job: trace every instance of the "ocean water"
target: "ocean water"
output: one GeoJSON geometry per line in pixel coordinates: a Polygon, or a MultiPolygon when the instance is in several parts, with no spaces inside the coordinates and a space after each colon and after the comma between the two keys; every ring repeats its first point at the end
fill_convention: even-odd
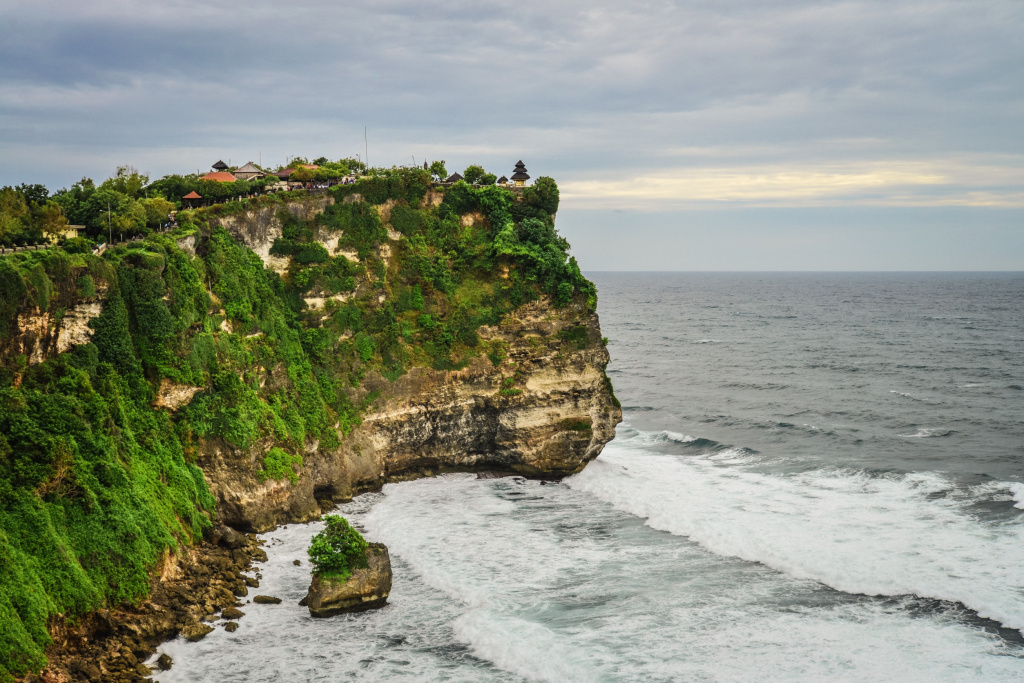
{"type": "Polygon", "coordinates": [[[266,535],[269,561],[260,567],[261,593],[283,597],[282,605],[247,605],[237,633],[218,630],[197,644],[174,641],[163,646],[176,663],[159,681],[875,681],[1024,681],[1024,276],[1017,274],[596,274],[602,324],[613,360],[608,370],[625,411],[616,439],[582,473],[558,483],[453,475],[393,485],[339,507],[370,539],[388,543],[396,576],[389,606],[371,613],[315,621],[297,604],[309,583],[305,549],[320,524],[291,525],[266,535]]]}

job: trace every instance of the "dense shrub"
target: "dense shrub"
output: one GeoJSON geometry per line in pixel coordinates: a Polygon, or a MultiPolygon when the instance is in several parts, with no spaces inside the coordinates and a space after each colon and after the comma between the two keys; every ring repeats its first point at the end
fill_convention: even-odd
{"type": "Polygon", "coordinates": [[[367,554],[368,544],[359,532],[351,526],[342,516],[328,515],[323,518],[326,524],[325,528],[313,537],[308,552],[315,574],[346,580],[354,569],[367,567],[367,554]]]}
{"type": "Polygon", "coordinates": [[[293,485],[299,481],[299,475],[293,468],[302,466],[303,460],[301,456],[289,454],[279,447],[273,447],[263,458],[263,467],[258,473],[260,481],[288,479],[293,485]]]}

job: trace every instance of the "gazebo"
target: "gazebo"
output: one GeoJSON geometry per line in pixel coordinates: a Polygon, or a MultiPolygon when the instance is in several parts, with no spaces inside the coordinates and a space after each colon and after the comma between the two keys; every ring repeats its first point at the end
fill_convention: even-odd
{"type": "Polygon", "coordinates": [[[515,166],[514,172],[511,178],[517,188],[525,186],[525,181],[531,179],[522,160],[519,160],[515,166]]]}
{"type": "Polygon", "coordinates": [[[455,183],[459,181],[464,180],[463,176],[457,172],[455,172],[448,177],[444,182],[447,183],[455,183]]]}
{"type": "Polygon", "coordinates": [[[504,175],[497,179],[496,184],[501,185],[507,185],[509,181],[510,180],[504,175]]]}
{"type": "Polygon", "coordinates": [[[195,208],[198,204],[198,200],[202,200],[202,197],[194,191],[192,191],[186,195],[182,197],[183,200],[189,208],[195,208]]]}
{"type": "Polygon", "coordinates": [[[217,171],[227,171],[229,167],[223,160],[219,160],[211,167],[217,171]]]}

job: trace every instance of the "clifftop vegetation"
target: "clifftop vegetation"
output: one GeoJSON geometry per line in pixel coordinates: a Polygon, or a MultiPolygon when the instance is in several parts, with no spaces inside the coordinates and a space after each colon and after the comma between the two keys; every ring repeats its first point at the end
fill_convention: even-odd
{"type": "MultiPolygon", "coordinates": [[[[103,301],[91,341],[36,365],[13,352],[0,359],[0,681],[44,664],[48,619],[145,597],[149,571],[163,554],[194,541],[211,525],[215,504],[195,460],[203,442],[213,440],[256,455],[252,477],[289,486],[302,477],[304,451],[338,447],[377,397],[359,388],[369,372],[393,381],[415,366],[453,371],[484,354],[497,364],[505,355],[500,342],[483,342],[476,333],[480,325],[498,325],[514,308],[540,297],[587,312],[596,306],[596,294],[553,226],[559,191],[553,179],[541,178],[519,195],[497,185],[434,187],[429,170],[373,170],[354,184],[333,187],[334,203],[309,221],[294,217],[285,198],[265,198],[180,213],[177,233],[144,233],[145,238],[95,256],[85,239],[41,252],[24,252],[0,258],[0,342],[5,349],[20,331],[19,315],[47,315],[52,323],[82,301],[103,301]],[[260,205],[274,207],[283,228],[270,253],[290,260],[280,275],[219,225],[219,218],[260,205]],[[176,410],[155,408],[165,387],[193,387],[194,397],[176,410]],[[194,242],[195,256],[181,246],[186,235],[194,242]]],[[[129,197],[136,181],[126,172],[122,176],[129,197]]]]}

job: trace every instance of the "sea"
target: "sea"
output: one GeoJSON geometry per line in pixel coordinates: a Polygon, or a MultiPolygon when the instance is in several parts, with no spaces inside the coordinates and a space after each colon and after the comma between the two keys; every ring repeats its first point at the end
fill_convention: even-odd
{"type": "Polygon", "coordinates": [[[600,290],[599,314],[612,360],[608,370],[625,415],[614,440],[581,473],[558,482],[454,474],[388,486],[337,508],[371,539],[389,545],[395,581],[387,608],[316,621],[298,603],[309,585],[308,542],[322,524],[289,525],[264,535],[269,561],[258,567],[262,593],[283,598],[281,605],[246,604],[236,633],[218,629],[199,643],[172,641],[161,648],[175,663],[158,681],[609,681],[1022,681],[1024,671],[1024,273],[588,273],[600,290]]]}

